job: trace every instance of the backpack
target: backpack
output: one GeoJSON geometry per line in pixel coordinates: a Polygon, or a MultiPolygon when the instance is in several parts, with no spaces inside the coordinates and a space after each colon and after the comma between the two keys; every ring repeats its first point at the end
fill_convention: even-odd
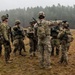
{"type": "Polygon", "coordinates": [[[16,37],[20,38],[24,37],[22,30],[21,30],[16,27],[12,30],[14,30],[12,33],[14,37],[16,37]]]}
{"type": "Polygon", "coordinates": [[[52,27],[50,31],[52,37],[57,37],[58,34],[57,30],[59,29],[56,27],[52,27]]]}

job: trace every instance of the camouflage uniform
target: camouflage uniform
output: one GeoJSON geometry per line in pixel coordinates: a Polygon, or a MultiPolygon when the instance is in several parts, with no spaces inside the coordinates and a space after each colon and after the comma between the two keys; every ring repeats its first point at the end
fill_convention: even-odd
{"type": "Polygon", "coordinates": [[[5,59],[6,63],[9,62],[11,49],[9,37],[9,27],[7,21],[8,23],[7,19],[9,18],[5,15],[4,15],[1,17],[2,21],[2,22],[0,26],[1,32],[3,37],[3,41],[2,39],[5,50],[5,59]]]}
{"type": "MultiPolygon", "coordinates": [[[[0,30],[0,57],[2,54],[2,48],[3,40],[2,42],[3,38],[1,31],[1,28],[0,30]]],[[[1,21],[0,24],[1,26],[1,21]]]]}
{"type": "Polygon", "coordinates": [[[0,57],[2,54],[2,43],[3,45],[2,39],[3,41],[2,35],[0,35],[0,57]]]}
{"type": "Polygon", "coordinates": [[[52,36],[51,41],[52,48],[51,55],[54,55],[54,48],[56,48],[56,55],[59,55],[60,45],[60,41],[57,37],[60,30],[60,26],[54,26],[56,27],[52,27],[51,30],[51,38],[52,36]]]}
{"type": "Polygon", "coordinates": [[[28,37],[30,41],[30,48],[29,53],[30,51],[30,56],[35,56],[35,54],[37,47],[37,40],[35,34],[34,24],[35,24],[33,20],[31,23],[30,21],[31,26],[29,27],[27,31],[28,37]]]}
{"type": "Polygon", "coordinates": [[[61,63],[65,62],[65,64],[68,64],[68,56],[67,52],[69,48],[70,44],[69,44],[73,39],[69,28],[68,27],[67,22],[65,22],[63,28],[59,34],[58,35],[59,39],[60,37],[61,45],[61,52],[62,52],[60,61],[61,63]],[[69,38],[69,36],[70,36],[70,37],[69,38]]]}
{"type": "Polygon", "coordinates": [[[24,37],[25,37],[23,28],[20,26],[19,27],[20,21],[18,20],[15,21],[15,26],[13,26],[12,30],[12,34],[13,38],[11,39],[13,39],[14,51],[15,55],[17,50],[19,51],[19,55],[23,55],[21,53],[21,51],[23,48],[25,52],[25,50],[24,41],[23,43],[24,37]]]}
{"type": "Polygon", "coordinates": [[[39,12],[39,20],[37,21],[38,23],[37,22],[38,27],[37,31],[38,39],[38,47],[40,48],[38,48],[40,52],[41,56],[40,57],[40,62],[41,66],[40,64],[41,68],[48,67],[46,68],[51,68],[50,62],[51,62],[50,58],[51,50],[50,37],[50,29],[48,25],[51,25],[51,22],[47,21],[43,18],[45,18],[45,16],[44,12],[40,11],[42,12],[39,12]],[[47,64],[44,64],[45,63],[47,64]]]}

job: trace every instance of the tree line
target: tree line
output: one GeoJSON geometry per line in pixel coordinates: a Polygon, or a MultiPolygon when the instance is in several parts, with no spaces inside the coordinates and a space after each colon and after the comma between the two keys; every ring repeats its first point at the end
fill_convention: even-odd
{"type": "Polygon", "coordinates": [[[0,11],[0,17],[5,14],[9,14],[9,23],[12,27],[15,23],[15,20],[18,19],[21,21],[21,25],[24,27],[29,26],[29,23],[32,19],[32,17],[36,18],[37,20],[38,16],[38,12],[40,11],[44,11],[46,15],[46,19],[49,20],[57,20],[55,19],[60,20],[66,20],[70,23],[70,27],[73,28],[75,28],[75,5],[73,6],[65,6],[58,4],[57,6],[53,5],[54,6],[47,6],[44,8],[40,6],[41,7],[36,6],[38,7],[30,7],[29,9],[29,7],[25,9],[25,8],[20,9],[22,8],[20,8],[8,10],[2,11],[0,11]]]}

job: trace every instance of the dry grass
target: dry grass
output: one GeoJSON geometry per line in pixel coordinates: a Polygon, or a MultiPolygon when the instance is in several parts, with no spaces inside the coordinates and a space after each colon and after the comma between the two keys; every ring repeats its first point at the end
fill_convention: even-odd
{"type": "MultiPolygon", "coordinates": [[[[28,41],[29,41],[26,37],[25,41],[27,53],[27,56],[25,57],[20,56],[17,54],[16,58],[13,54],[12,52],[11,56],[13,59],[13,63],[9,64],[6,65],[4,62],[4,54],[0,59],[0,75],[75,75],[75,59],[74,61],[75,57],[75,40],[72,42],[69,52],[69,64],[70,65],[66,66],[56,63],[59,61],[59,57],[53,56],[55,57],[51,57],[52,61],[52,69],[51,70],[43,69],[43,70],[39,68],[39,59],[37,58],[30,59],[28,56],[29,56],[28,52],[29,50],[28,41]]],[[[75,31],[75,30],[72,31],[72,32],[74,36],[75,39],[75,31]]]]}

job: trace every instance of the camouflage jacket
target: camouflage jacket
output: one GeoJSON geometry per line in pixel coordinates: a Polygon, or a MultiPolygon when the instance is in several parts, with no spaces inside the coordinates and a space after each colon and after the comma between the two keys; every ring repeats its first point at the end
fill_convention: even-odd
{"type": "Polygon", "coordinates": [[[24,39],[25,35],[23,28],[24,27],[18,26],[20,27],[16,26],[13,26],[12,29],[12,36],[13,40],[16,39],[24,39]]]}
{"type": "Polygon", "coordinates": [[[59,37],[61,41],[64,40],[68,42],[72,42],[73,40],[72,33],[71,35],[70,29],[67,29],[65,28],[61,31],[60,32],[58,35],[58,39],[59,37]]]}
{"type": "Polygon", "coordinates": [[[49,25],[51,25],[51,22],[49,21],[47,21],[43,19],[42,20],[38,20],[38,25],[39,23],[37,31],[38,38],[43,40],[43,39],[47,37],[45,36],[50,36],[50,30],[49,25]]]}
{"type": "Polygon", "coordinates": [[[34,27],[30,26],[29,28],[28,26],[27,35],[28,38],[32,38],[33,40],[35,33],[34,27]]]}
{"type": "Polygon", "coordinates": [[[9,41],[9,27],[7,23],[1,23],[0,28],[2,35],[4,39],[4,40],[9,41]]]}

